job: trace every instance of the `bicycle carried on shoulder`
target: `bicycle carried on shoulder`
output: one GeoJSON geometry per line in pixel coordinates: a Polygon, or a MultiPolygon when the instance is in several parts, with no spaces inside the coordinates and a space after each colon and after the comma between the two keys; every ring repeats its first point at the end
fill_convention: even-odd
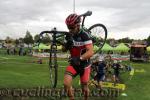
{"type": "MultiPolygon", "coordinates": [[[[57,46],[58,44],[63,45],[65,44],[59,39],[62,38],[66,35],[70,33],[66,31],[58,31],[55,29],[51,31],[43,31],[40,33],[40,37],[39,42],[39,44],[42,39],[43,35],[43,34],[47,34],[47,33],[52,35],[52,39],[50,48],[49,52],[50,54],[49,59],[49,63],[50,79],[50,85],[53,89],[54,88],[57,86],[58,65],[57,60],[57,46]]],[[[102,24],[95,24],[88,28],[85,28],[84,25],[85,19],[87,16],[91,16],[92,14],[92,12],[91,11],[87,11],[87,12],[79,16],[83,18],[82,21],[81,28],[89,33],[89,34],[94,42],[93,44],[97,46],[99,49],[94,52],[97,53],[101,50],[101,49],[105,43],[107,38],[107,31],[106,27],[102,24]]]]}

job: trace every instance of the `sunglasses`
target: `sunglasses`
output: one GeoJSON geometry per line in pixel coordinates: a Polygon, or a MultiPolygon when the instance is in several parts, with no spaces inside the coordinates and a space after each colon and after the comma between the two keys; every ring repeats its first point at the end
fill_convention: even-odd
{"type": "Polygon", "coordinates": [[[67,28],[72,30],[81,25],[79,24],[77,24],[73,26],[67,26],[69,27],[67,28]]]}
{"type": "Polygon", "coordinates": [[[69,27],[67,28],[72,30],[76,28],[75,26],[67,26],[69,27]]]}

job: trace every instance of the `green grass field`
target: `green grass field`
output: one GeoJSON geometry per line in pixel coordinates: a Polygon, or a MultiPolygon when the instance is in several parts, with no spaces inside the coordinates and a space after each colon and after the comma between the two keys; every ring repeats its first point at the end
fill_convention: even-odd
{"type": "MultiPolygon", "coordinates": [[[[24,88],[22,89],[28,88],[41,87],[50,88],[49,74],[48,61],[47,59],[44,59],[44,64],[40,64],[34,63],[32,62],[37,60],[37,58],[26,56],[17,56],[0,55],[0,90],[7,88],[7,89],[20,88],[24,88]]],[[[149,96],[150,90],[150,86],[149,88],[150,81],[149,76],[150,78],[150,72],[149,74],[150,68],[150,63],[132,63],[130,62],[130,64],[134,67],[135,70],[140,70],[142,69],[146,71],[144,72],[136,72],[131,80],[128,79],[129,75],[129,73],[127,72],[121,75],[122,79],[126,85],[126,89],[122,92],[127,94],[127,96],[111,97],[92,97],[88,100],[150,100],[150,94],[149,96]]],[[[58,71],[58,83],[57,88],[63,88],[63,80],[65,67],[67,64],[67,60],[59,60],[58,62],[59,66],[58,71]]],[[[79,77],[77,77],[73,82],[73,86],[77,88],[80,88],[80,85],[78,83],[79,77]]],[[[6,97],[0,97],[1,98],[3,98],[3,100],[10,100],[10,98],[6,97]]],[[[42,99],[47,100],[56,100],[54,99],[46,98],[42,98],[42,99]]],[[[32,100],[41,100],[41,97],[40,99],[36,98],[30,98],[32,100]]],[[[29,98],[26,98],[22,100],[29,100],[29,98]]],[[[63,98],[63,100],[67,100],[69,99],[63,98]]],[[[129,63],[129,62],[122,62],[125,63],[129,63]]]]}

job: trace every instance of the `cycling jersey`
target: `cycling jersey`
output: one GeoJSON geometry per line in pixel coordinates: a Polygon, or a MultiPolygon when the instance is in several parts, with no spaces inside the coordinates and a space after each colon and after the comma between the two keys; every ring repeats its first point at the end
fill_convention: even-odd
{"type": "MultiPolygon", "coordinates": [[[[82,29],[79,33],[79,34],[73,36],[73,46],[70,50],[71,57],[79,57],[86,52],[86,46],[92,44],[92,41],[89,35],[90,34],[84,31],[82,29]]],[[[87,60],[81,61],[81,66],[83,67],[84,65],[84,67],[90,64],[90,60],[89,59],[87,60]]]]}
{"type": "Polygon", "coordinates": [[[103,62],[99,62],[101,63],[98,63],[97,67],[98,67],[96,76],[93,78],[99,82],[100,81],[104,81],[105,77],[105,70],[106,64],[103,62]]]}
{"type": "MultiPolygon", "coordinates": [[[[86,52],[86,47],[87,45],[91,45],[92,43],[92,41],[88,33],[82,30],[83,31],[81,31],[77,34],[73,36],[73,46],[70,50],[71,57],[79,57],[86,52]]],[[[75,68],[76,66],[70,66],[72,65],[67,66],[66,71],[65,73],[70,75],[75,76],[79,74],[80,74],[80,80],[82,84],[87,83],[90,77],[90,69],[91,71],[90,59],[86,60],[80,62],[80,66],[77,66],[78,67],[82,67],[81,70],[83,69],[83,74],[77,72],[79,71],[75,70],[75,68]]]]}
{"type": "Polygon", "coordinates": [[[105,74],[105,72],[106,64],[103,62],[102,62],[98,64],[98,74],[105,74]]]}

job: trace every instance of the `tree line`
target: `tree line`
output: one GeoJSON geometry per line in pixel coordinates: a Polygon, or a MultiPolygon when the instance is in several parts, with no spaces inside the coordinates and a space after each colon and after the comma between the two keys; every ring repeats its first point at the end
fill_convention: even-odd
{"type": "MultiPolygon", "coordinates": [[[[17,46],[21,44],[22,43],[24,43],[28,45],[32,44],[37,43],[40,37],[39,34],[37,34],[33,37],[29,31],[26,31],[26,36],[25,34],[24,38],[20,38],[16,39],[15,40],[9,37],[6,37],[5,42],[5,43],[9,43],[13,44],[17,46]]],[[[115,44],[123,42],[124,43],[133,43],[131,42],[135,39],[131,39],[128,37],[120,39],[117,40],[113,39],[107,39],[107,41],[106,42],[110,44],[115,44]]],[[[41,43],[48,44],[51,42],[52,38],[49,34],[46,34],[43,38],[41,42],[41,43]]],[[[150,45],[150,37],[149,35],[147,39],[142,39],[147,42],[148,45],[150,45]]],[[[2,41],[1,39],[0,42],[2,41]]]]}
{"type": "MultiPolygon", "coordinates": [[[[2,41],[6,41],[4,42],[7,44],[13,44],[17,46],[23,43],[28,44],[26,45],[31,45],[38,42],[39,38],[40,38],[39,34],[37,34],[33,37],[29,31],[26,31],[26,36],[25,34],[24,38],[13,39],[10,37],[6,37],[6,39],[2,41]]],[[[41,43],[48,44],[49,44],[51,40],[51,35],[50,37],[47,33],[43,38],[41,42],[41,43]]],[[[1,43],[2,40],[0,40],[1,43]]]]}

